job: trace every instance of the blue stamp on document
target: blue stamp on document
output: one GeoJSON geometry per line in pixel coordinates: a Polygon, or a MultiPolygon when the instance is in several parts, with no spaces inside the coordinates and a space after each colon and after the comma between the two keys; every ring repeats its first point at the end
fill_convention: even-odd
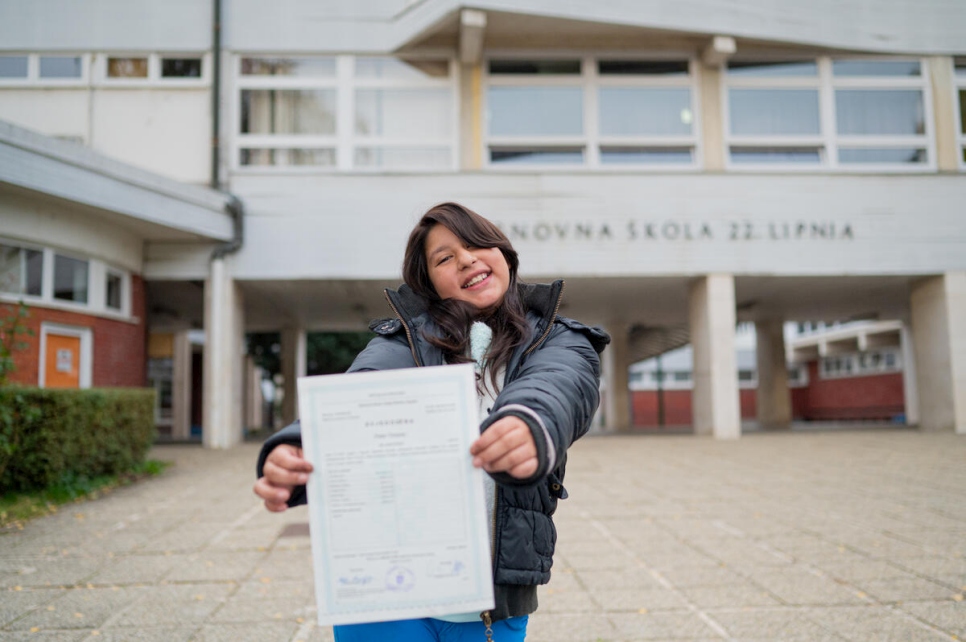
{"type": "Polygon", "coordinates": [[[387,572],[385,581],[387,590],[399,592],[408,592],[415,586],[415,576],[412,571],[404,567],[398,566],[394,566],[387,572]]]}

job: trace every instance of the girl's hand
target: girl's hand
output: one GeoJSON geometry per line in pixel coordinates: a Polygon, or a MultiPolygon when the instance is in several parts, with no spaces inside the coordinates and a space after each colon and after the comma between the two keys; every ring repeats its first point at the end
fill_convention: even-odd
{"type": "Polygon", "coordinates": [[[264,500],[265,507],[271,512],[281,512],[287,509],[287,503],[295,486],[304,485],[313,469],[312,465],[302,457],[302,449],[288,444],[280,444],[273,449],[266,459],[263,468],[263,476],[258,479],[253,488],[255,494],[264,500]]]}
{"type": "Polygon", "coordinates": [[[490,473],[505,472],[518,479],[525,479],[533,475],[538,469],[537,451],[530,428],[525,422],[515,416],[507,416],[491,424],[471,446],[470,452],[473,457],[473,465],[490,473]]]}

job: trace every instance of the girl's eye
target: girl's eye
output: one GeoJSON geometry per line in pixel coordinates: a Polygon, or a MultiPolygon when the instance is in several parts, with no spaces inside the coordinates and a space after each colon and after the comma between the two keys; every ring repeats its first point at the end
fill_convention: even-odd
{"type": "Polygon", "coordinates": [[[452,257],[449,256],[445,256],[438,261],[437,266],[441,265],[446,262],[452,257]]]}

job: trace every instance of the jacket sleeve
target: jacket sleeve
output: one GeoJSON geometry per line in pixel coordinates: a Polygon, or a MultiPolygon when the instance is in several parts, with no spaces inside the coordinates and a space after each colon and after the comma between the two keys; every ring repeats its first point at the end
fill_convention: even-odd
{"type": "Polygon", "coordinates": [[[531,485],[541,480],[565,459],[567,449],[574,441],[587,432],[599,404],[600,353],[610,339],[602,330],[588,327],[569,319],[561,319],[556,322],[547,339],[521,363],[519,374],[505,386],[498,396],[492,412],[480,427],[484,430],[495,421],[509,415],[517,416],[530,427],[537,448],[539,468],[529,479],[517,479],[505,473],[493,474],[494,479],[500,484],[522,486],[531,485]]]}
{"type": "MultiPolygon", "coordinates": [[[[414,366],[414,360],[405,336],[395,332],[394,334],[376,336],[355,359],[347,372],[358,372],[401,368],[414,366]]],[[[266,459],[273,449],[280,444],[289,444],[300,448],[302,444],[300,421],[296,421],[269,437],[263,444],[259,454],[256,471],[259,478],[263,476],[263,470],[266,459]]],[[[288,502],[289,507],[307,503],[305,485],[295,487],[288,502]]]]}

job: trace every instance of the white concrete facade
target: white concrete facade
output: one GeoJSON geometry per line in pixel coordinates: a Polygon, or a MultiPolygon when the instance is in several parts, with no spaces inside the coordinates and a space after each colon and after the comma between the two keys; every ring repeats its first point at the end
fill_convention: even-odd
{"type": "MultiPolygon", "coordinates": [[[[783,426],[790,417],[780,329],[773,319],[911,319],[906,359],[907,419],[929,429],[966,430],[962,275],[966,273],[966,178],[959,98],[966,74],[966,6],[941,0],[805,2],[799,0],[551,1],[372,0],[362,3],[223,0],[221,69],[214,69],[212,6],[193,2],[0,1],[0,56],[25,61],[23,78],[0,77],[0,119],[44,134],[80,140],[89,150],[0,124],[0,239],[75,248],[146,278],[151,327],[182,332],[205,327],[204,444],[226,448],[242,438],[241,342],[245,331],[282,332],[286,420],[298,416],[293,381],[305,372],[305,332],[364,328],[369,319],[389,315],[380,290],[398,282],[403,243],[416,218],[436,201],[457,200],[500,223],[521,255],[521,275],[528,280],[567,279],[564,314],[616,329],[606,364],[608,429],[628,429],[627,367],[641,337],[670,327],[694,344],[695,432],[728,439],[740,436],[733,339],[736,321],[759,323],[760,422],[783,426]],[[577,130],[538,137],[533,145],[580,150],[581,163],[501,166],[492,155],[521,144],[493,129],[499,88],[570,88],[583,98],[577,130]],[[815,129],[779,136],[743,132],[734,115],[742,97],[793,91],[815,95],[815,129]],[[687,96],[673,124],[688,131],[672,136],[610,127],[605,97],[652,91],[687,96]],[[871,90],[912,103],[913,131],[866,136],[844,115],[871,90]],[[405,101],[418,94],[415,112],[439,114],[448,126],[408,135],[393,130],[404,119],[370,119],[384,129],[363,132],[372,96],[405,101]],[[245,207],[243,243],[236,253],[213,261],[211,251],[234,235],[223,195],[196,186],[211,180],[240,198],[245,207]],[[574,62],[567,73],[498,78],[490,63],[501,60],[574,62]],[[741,76],[729,62],[805,61],[814,67],[798,77],[741,76]],[[76,56],[85,71],[75,79],[47,81],[37,72],[44,56],[76,56]],[[607,76],[601,64],[611,61],[683,61],[681,70],[607,76]],[[393,56],[440,63],[423,79],[363,65],[393,56]],[[608,165],[604,158],[612,152],[686,154],[685,164],[608,165]],[[445,159],[436,167],[363,165],[398,149],[445,159]],[[741,164],[746,149],[814,158],[814,165],[741,164]],[[245,72],[249,60],[292,60],[309,66],[288,76],[245,72]],[[198,76],[167,80],[159,70],[166,57],[197,57],[198,76]],[[867,70],[837,74],[838,64],[909,64],[915,71],[898,78],[867,70]],[[144,59],[144,78],[110,78],[110,57],[144,59]],[[290,93],[293,102],[273,103],[285,117],[252,116],[260,92],[290,93]],[[849,165],[849,158],[897,151],[921,161],[849,165]],[[220,142],[217,176],[210,176],[213,138],[220,142]],[[241,160],[258,151],[266,165],[241,160]],[[216,83],[222,103],[211,110],[216,83]]],[[[189,403],[191,350],[178,349],[176,403],[189,403]]],[[[191,430],[187,410],[179,406],[175,423],[179,436],[191,430]]]]}

